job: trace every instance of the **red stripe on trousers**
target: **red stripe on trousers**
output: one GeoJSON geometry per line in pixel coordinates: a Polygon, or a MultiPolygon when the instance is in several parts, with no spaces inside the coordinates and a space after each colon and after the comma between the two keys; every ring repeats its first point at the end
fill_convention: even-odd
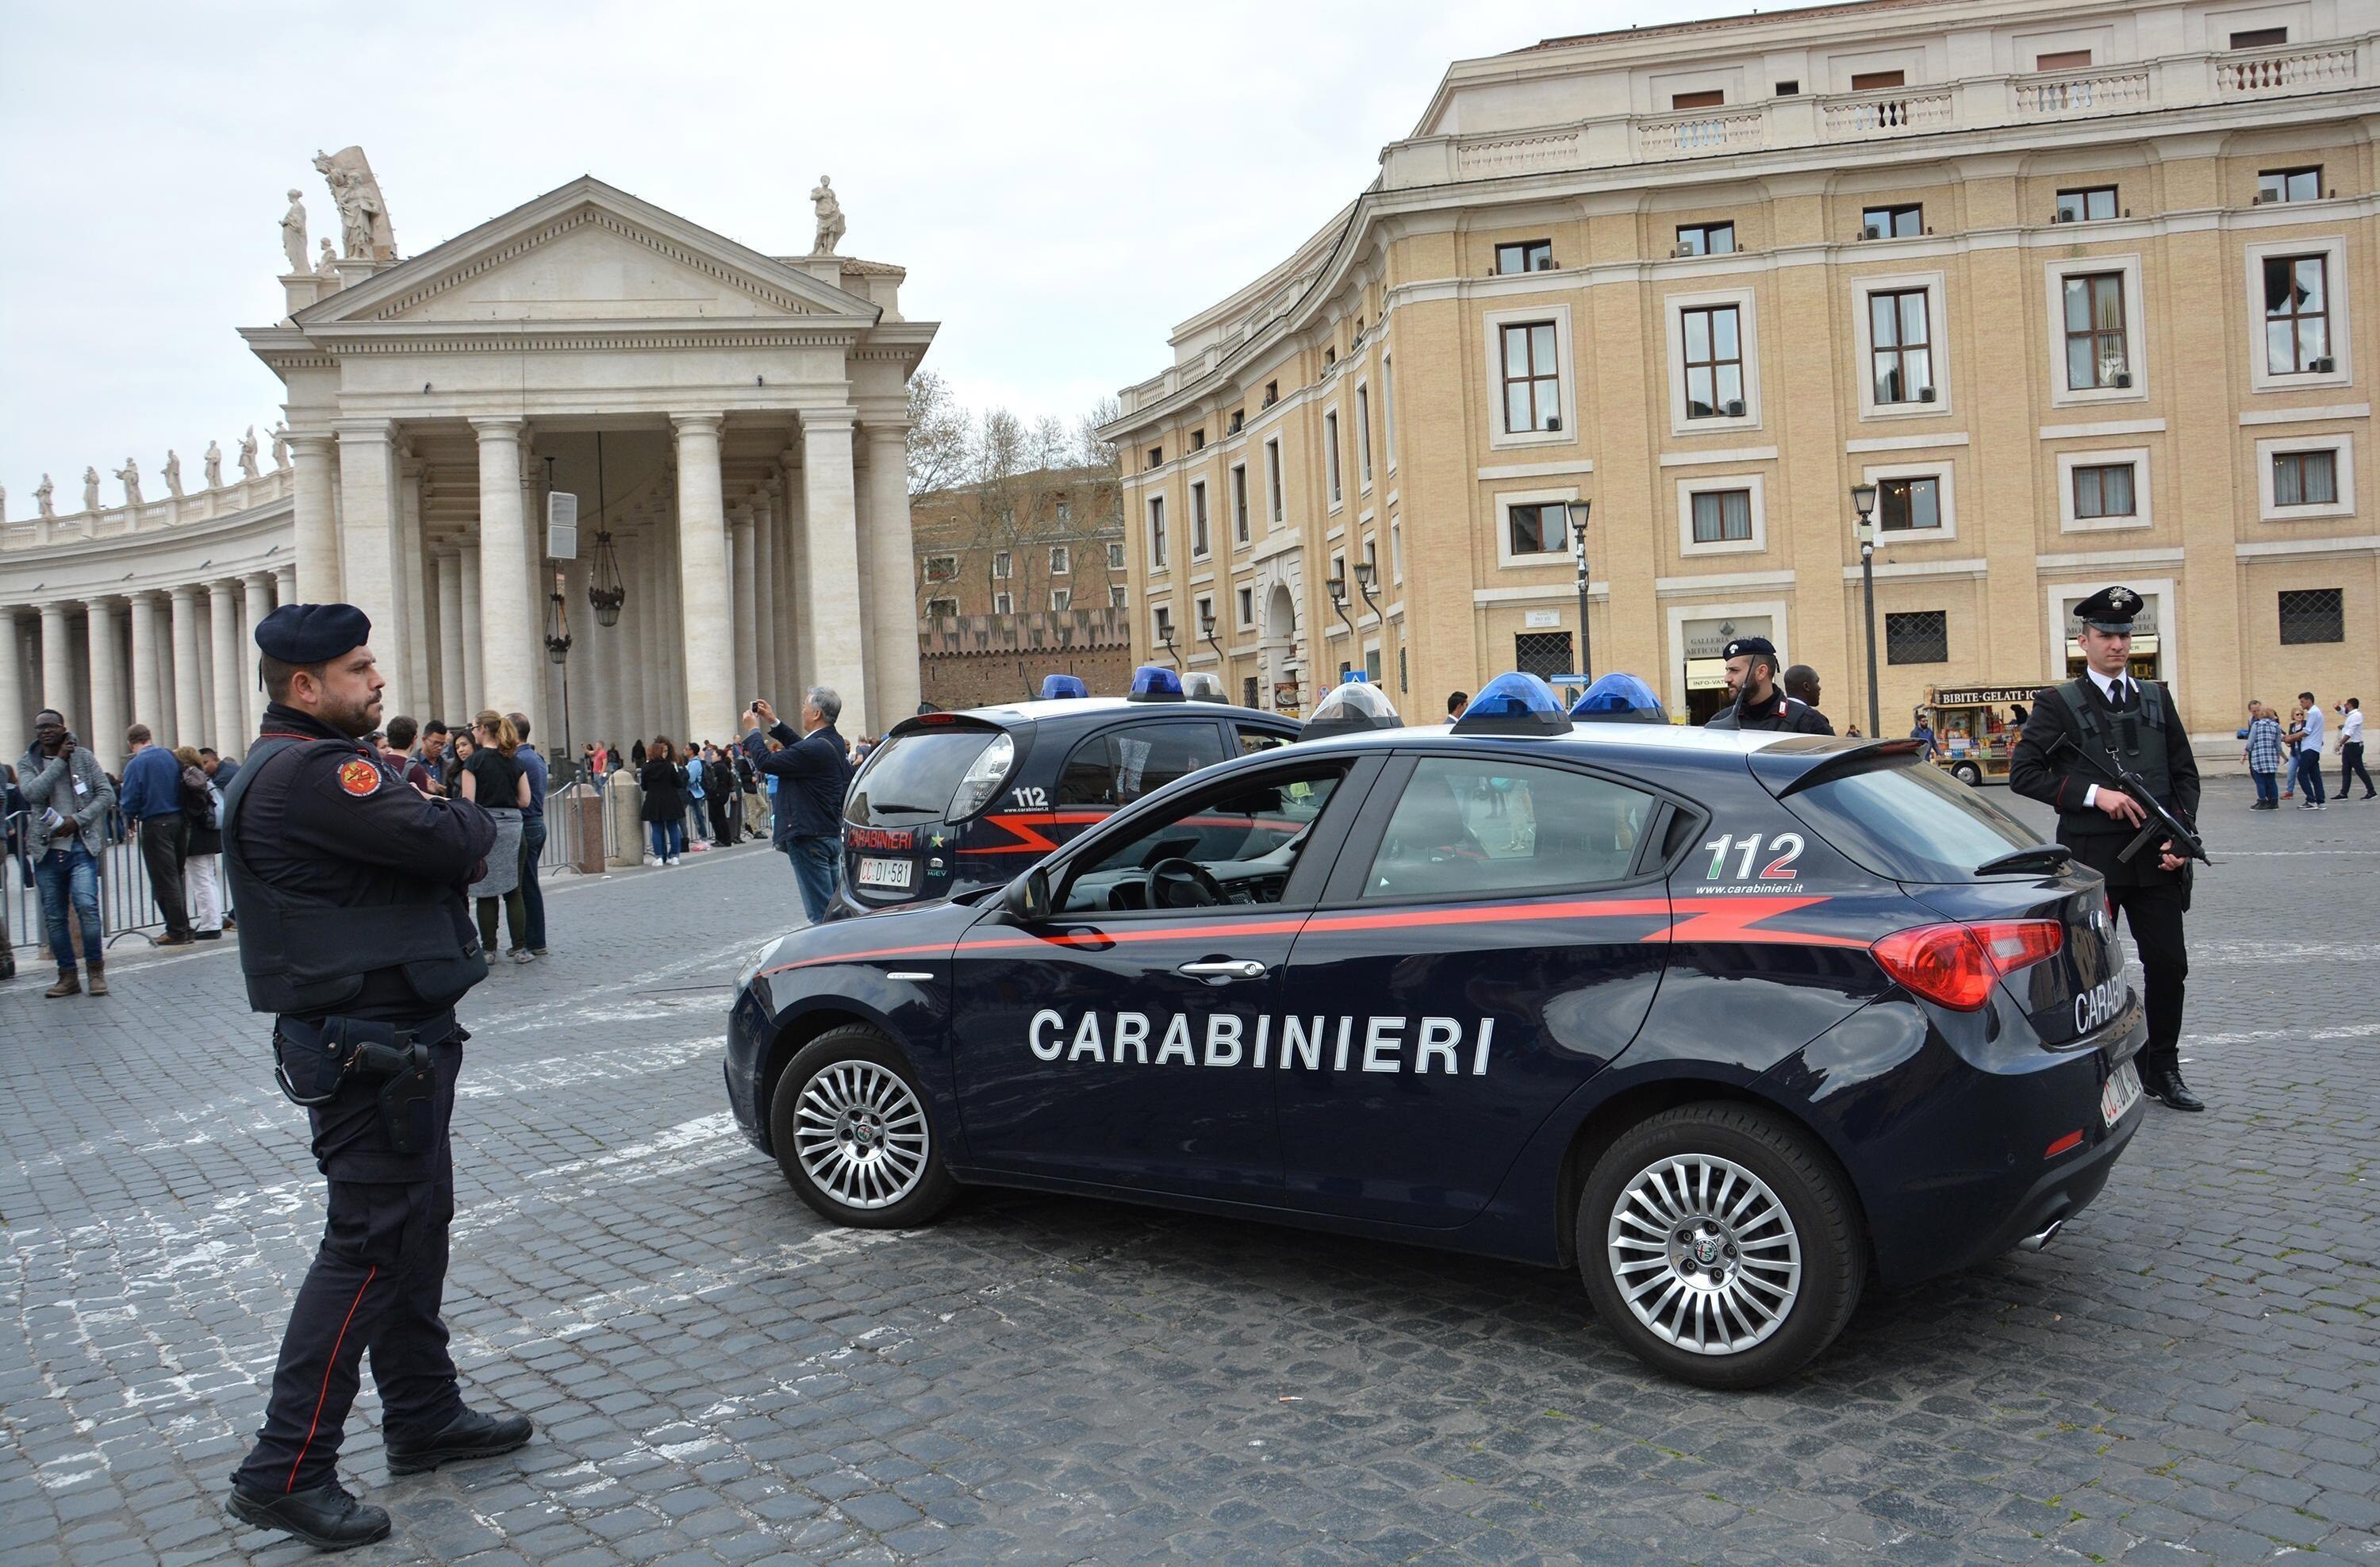
{"type": "Polygon", "coordinates": [[[303,1459],[319,1427],[320,1413],[327,1398],[328,1387],[346,1332],[378,1271],[375,1265],[370,1269],[366,1279],[342,1324],[326,1367],[315,1411],[308,1434],[293,1464],[288,1482],[285,1485],[285,1495],[294,1490],[294,1484],[303,1459]]]}

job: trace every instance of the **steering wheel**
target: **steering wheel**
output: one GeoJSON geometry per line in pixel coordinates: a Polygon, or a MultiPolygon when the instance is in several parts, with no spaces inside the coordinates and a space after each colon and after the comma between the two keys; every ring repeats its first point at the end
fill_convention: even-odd
{"type": "Polygon", "coordinates": [[[1191,907],[1221,905],[1227,901],[1222,887],[1208,870],[1190,859],[1178,857],[1164,859],[1149,869],[1148,875],[1151,907],[1191,907]]]}

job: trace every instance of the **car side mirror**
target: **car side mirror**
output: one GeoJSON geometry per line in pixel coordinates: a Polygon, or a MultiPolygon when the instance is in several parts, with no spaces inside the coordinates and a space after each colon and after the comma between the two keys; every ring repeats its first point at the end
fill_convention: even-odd
{"type": "Polygon", "coordinates": [[[1021,924],[1038,923],[1049,917],[1051,906],[1051,892],[1046,869],[1036,867],[1012,881],[1003,894],[1003,907],[1011,921],[1021,924]]]}

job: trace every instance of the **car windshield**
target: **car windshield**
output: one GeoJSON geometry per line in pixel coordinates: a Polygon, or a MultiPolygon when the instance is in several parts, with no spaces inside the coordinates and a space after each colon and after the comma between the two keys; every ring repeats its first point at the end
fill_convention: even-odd
{"type": "Polygon", "coordinates": [[[1930,764],[1912,757],[1837,777],[1784,796],[1786,805],[1850,859],[1872,872],[1903,881],[1940,883],[1975,881],[1975,868],[2013,851],[2040,844],[2044,840],[1976,790],[1951,779],[1930,764]]]}
{"type": "Polygon", "coordinates": [[[844,820],[859,826],[910,825],[941,819],[968,767],[1001,733],[993,727],[929,727],[893,735],[878,747],[856,780],[845,804],[844,820]]]}

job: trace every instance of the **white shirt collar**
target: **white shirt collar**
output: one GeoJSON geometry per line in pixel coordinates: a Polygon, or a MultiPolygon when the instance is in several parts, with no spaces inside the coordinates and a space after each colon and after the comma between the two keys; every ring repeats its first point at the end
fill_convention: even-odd
{"type": "Polygon", "coordinates": [[[2095,669],[2090,669],[2086,667],[2086,673],[2101,691],[2103,696],[2113,704],[2120,702],[2119,682],[2127,680],[2128,676],[2119,675],[2113,676],[2103,674],[2095,669]]]}

